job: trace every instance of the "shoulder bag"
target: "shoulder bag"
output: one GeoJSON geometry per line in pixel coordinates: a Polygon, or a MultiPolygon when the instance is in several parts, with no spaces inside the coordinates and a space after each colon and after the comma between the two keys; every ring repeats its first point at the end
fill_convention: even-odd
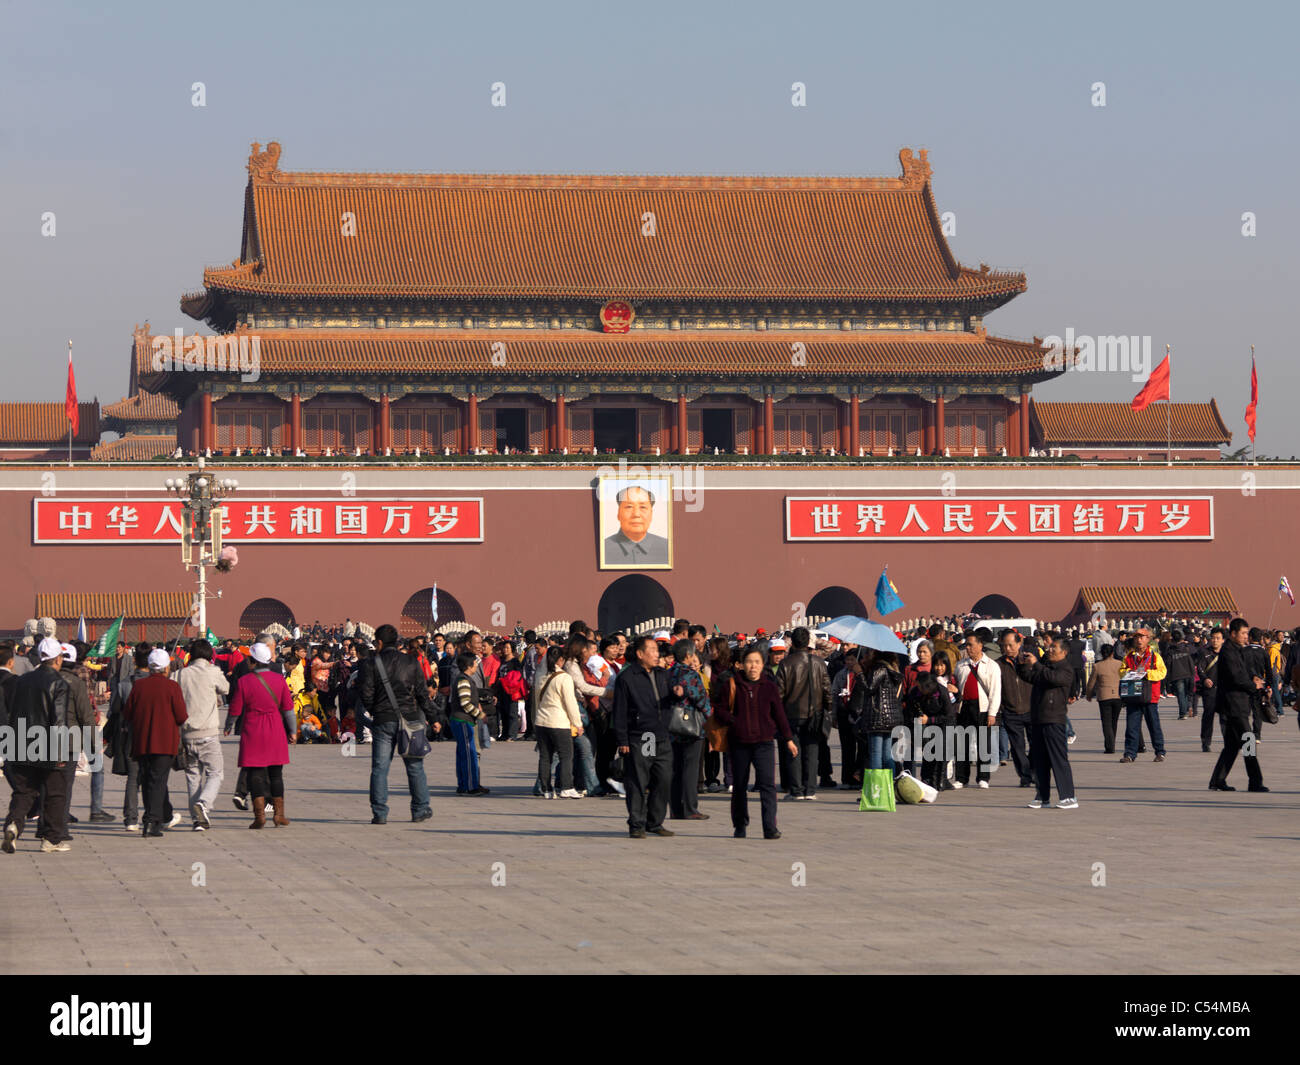
{"type": "Polygon", "coordinates": [[[427,727],[423,720],[423,714],[419,724],[411,725],[402,714],[381,658],[376,654],[374,661],[391,706],[397,715],[398,727],[396,735],[396,746],[398,754],[406,760],[420,760],[430,753],[431,747],[427,735],[427,727]]]}
{"type": "MultiPolygon", "coordinates": [[[[283,712],[283,721],[287,738],[292,740],[297,730],[297,722],[295,713],[291,710],[283,712]]],[[[272,689],[261,674],[261,671],[253,670],[250,674],[255,677],[264,688],[274,703],[278,706],[279,701],[272,689]]]]}

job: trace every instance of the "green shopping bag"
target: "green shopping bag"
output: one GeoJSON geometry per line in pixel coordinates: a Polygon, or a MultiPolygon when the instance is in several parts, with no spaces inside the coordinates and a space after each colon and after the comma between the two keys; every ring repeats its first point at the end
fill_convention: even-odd
{"type": "Polygon", "coordinates": [[[862,791],[859,806],[859,811],[895,812],[895,791],[892,771],[888,769],[864,770],[862,791]]]}

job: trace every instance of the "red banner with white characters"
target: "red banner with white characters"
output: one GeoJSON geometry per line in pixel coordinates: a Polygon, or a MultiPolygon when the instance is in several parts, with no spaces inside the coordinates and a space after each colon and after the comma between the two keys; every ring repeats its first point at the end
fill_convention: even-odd
{"type": "Polygon", "coordinates": [[[1039,498],[977,497],[786,497],[786,537],[790,541],[926,540],[930,541],[1043,540],[1213,540],[1213,497],[1119,497],[1083,496],[1039,498]]]}
{"type": "MultiPolygon", "coordinates": [[[[443,543],[483,542],[484,536],[484,502],[482,497],[407,499],[381,498],[332,498],[292,499],[230,498],[224,501],[223,541],[238,543],[340,543],[344,542],[443,543]]],[[[175,543],[181,536],[182,506],[175,498],[117,499],[38,498],[33,499],[33,544],[175,543]]]]}

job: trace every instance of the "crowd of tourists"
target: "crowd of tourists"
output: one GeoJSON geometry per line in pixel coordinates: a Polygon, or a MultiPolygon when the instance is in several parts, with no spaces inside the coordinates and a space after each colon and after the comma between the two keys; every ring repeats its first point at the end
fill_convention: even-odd
{"type": "Polygon", "coordinates": [[[993,770],[1010,765],[1021,788],[1035,790],[1028,807],[1048,805],[1053,781],[1061,810],[1079,806],[1068,754],[1075,737],[1069,711],[1080,699],[1097,700],[1105,751],[1130,764],[1150,749],[1157,764],[1168,757],[1159,706],[1163,694],[1175,698],[1179,719],[1201,717],[1202,751],[1210,751],[1217,717],[1223,744],[1208,787],[1231,792],[1227,775],[1243,753],[1250,791],[1265,792],[1258,754],[1262,724],[1278,722],[1300,681],[1300,633],[1265,632],[1238,618],[1224,629],[1161,616],[1133,632],[1113,635],[1104,624],[1067,631],[993,631],[974,618],[962,629],[942,622],[900,634],[906,654],[854,645],[799,626],[788,633],[722,634],[684,620],[651,634],[601,633],[576,620],[565,634],[520,633],[496,640],[473,630],[453,639],[437,634],[401,639],[394,625],[381,625],[370,640],[352,623],[313,628],[284,643],[265,633],[247,646],[198,639],[162,646],[118,644],[115,656],[89,660],[85,643],[61,643],[50,633],[20,644],[0,643],[0,727],[28,738],[55,726],[103,733],[103,759],[9,749],[3,771],[12,791],[2,848],[10,854],[29,823],[44,852],[68,851],[76,777],[89,776],[89,821],[103,825],[117,820],[104,806],[104,773],[125,777],[123,828],[152,839],[186,820],[170,801],[169,775],[181,773],[191,831],[208,832],[225,776],[222,736],[238,735],[238,770],[231,800],[254,815],[249,827],[288,826],[285,771],[294,744],[369,745],[371,824],[389,820],[388,772],[395,757],[405,766],[412,822],[432,817],[424,757],[430,742],[454,742],[457,797],[487,797],[480,756],[495,743],[532,742],[539,757],[532,795],[548,800],[617,799],[625,803],[630,836],[673,836],[668,820],[708,820],[698,796],[728,791],[733,835],[748,835],[748,795],[757,792],[763,837],[777,839],[778,788],[787,801],[815,801],[829,787],[858,791],[865,810],[885,781],[887,808],[905,779],[919,781],[928,797],[969,786],[987,790],[993,770]],[[839,766],[834,765],[831,738],[838,734],[839,766]]]}

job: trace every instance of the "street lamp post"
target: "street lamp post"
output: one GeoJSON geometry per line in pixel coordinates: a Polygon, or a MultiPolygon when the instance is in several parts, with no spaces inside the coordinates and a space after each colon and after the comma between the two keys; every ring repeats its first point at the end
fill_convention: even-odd
{"type": "Polygon", "coordinates": [[[220,500],[238,488],[237,480],[215,478],[205,471],[205,458],[198,457],[196,470],[183,477],[166,479],[165,487],[179,498],[182,505],[182,557],[186,568],[197,570],[199,586],[197,602],[198,626],[201,636],[206,636],[208,630],[206,614],[206,571],[208,566],[215,565],[221,550],[223,511],[220,500]]]}

